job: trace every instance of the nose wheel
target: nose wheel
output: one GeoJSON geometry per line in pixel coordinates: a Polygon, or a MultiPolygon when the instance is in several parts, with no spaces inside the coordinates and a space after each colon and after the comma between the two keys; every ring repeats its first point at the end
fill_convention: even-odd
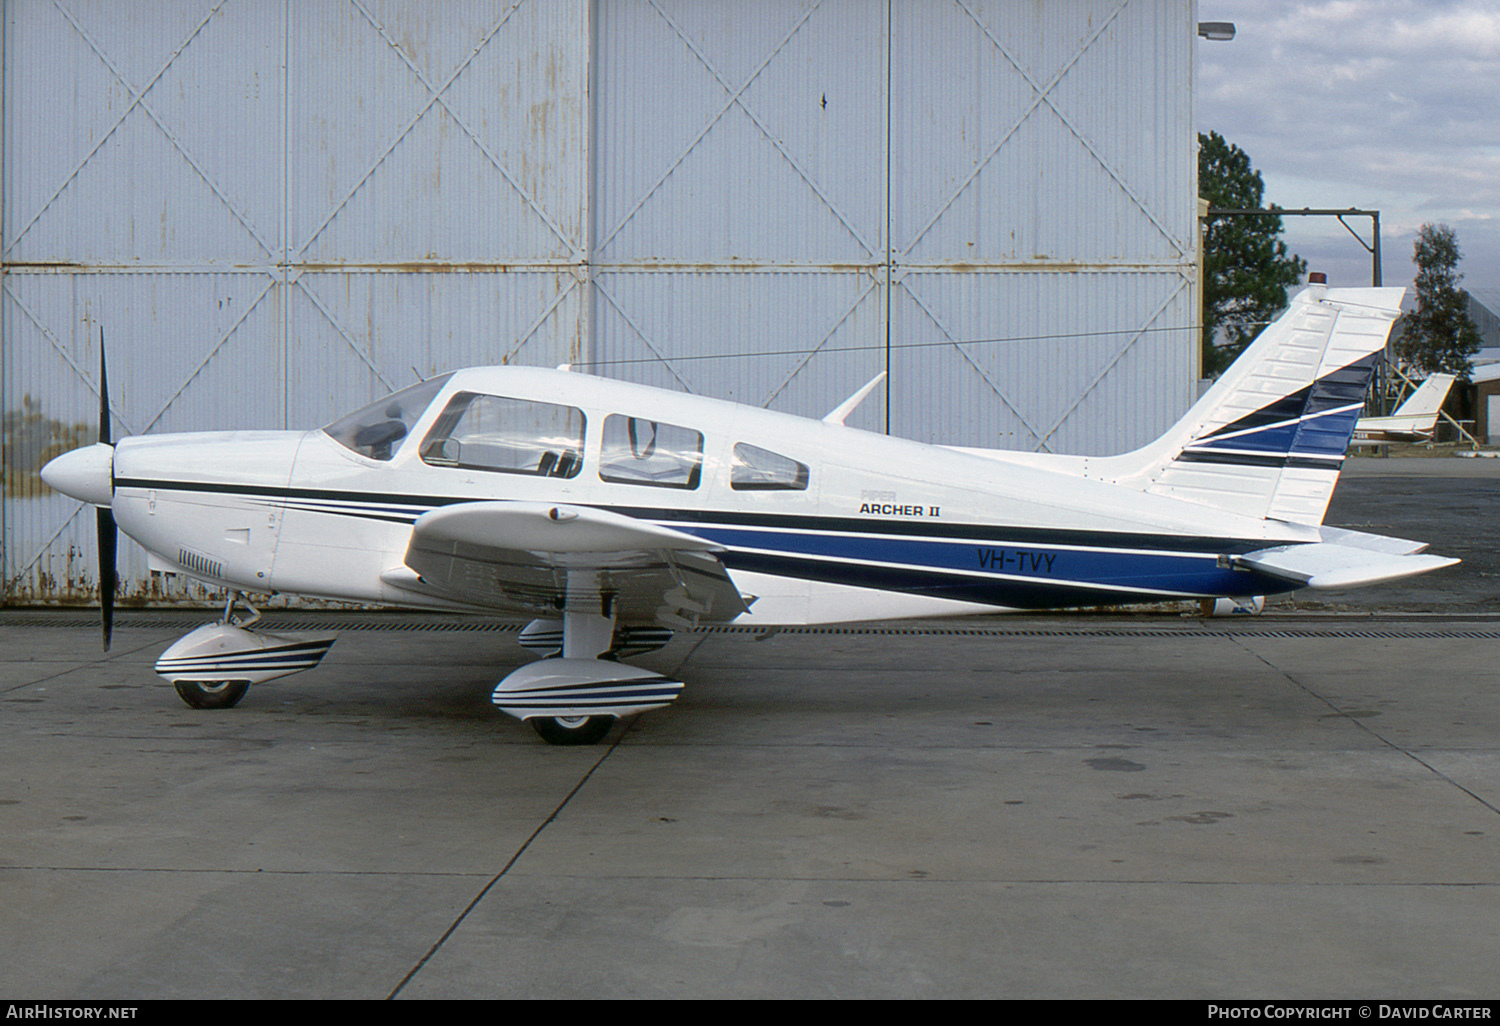
{"type": "Polygon", "coordinates": [[[532,717],[528,721],[541,738],[553,745],[591,745],[602,739],[614,724],[616,717],[607,715],[584,716],[532,717]]]}
{"type": "Polygon", "coordinates": [[[217,709],[230,708],[237,704],[244,695],[248,687],[248,681],[179,681],[174,684],[175,689],[180,698],[188,705],[197,709],[217,709]]]}

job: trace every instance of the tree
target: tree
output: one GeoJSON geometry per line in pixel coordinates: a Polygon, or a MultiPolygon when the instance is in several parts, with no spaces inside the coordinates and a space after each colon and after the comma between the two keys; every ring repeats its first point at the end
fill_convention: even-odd
{"type": "MultiPolygon", "coordinates": [[[[1203,227],[1204,265],[1202,331],[1203,372],[1209,376],[1221,372],[1258,333],[1287,307],[1287,288],[1302,282],[1307,263],[1288,251],[1280,238],[1283,228],[1280,216],[1256,215],[1208,216],[1203,227]]],[[[1213,208],[1262,210],[1264,184],[1260,173],[1255,171],[1247,154],[1215,132],[1199,136],[1199,195],[1213,208]]]]}
{"type": "Polygon", "coordinates": [[[1461,255],[1454,231],[1447,225],[1423,224],[1414,246],[1414,261],[1417,265],[1417,309],[1405,317],[1403,330],[1396,344],[1397,358],[1419,377],[1438,372],[1454,373],[1466,380],[1471,370],[1470,357],[1480,349],[1479,332],[1467,313],[1467,292],[1458,286],[1463,276],[1455,271],[1461,255]]]}

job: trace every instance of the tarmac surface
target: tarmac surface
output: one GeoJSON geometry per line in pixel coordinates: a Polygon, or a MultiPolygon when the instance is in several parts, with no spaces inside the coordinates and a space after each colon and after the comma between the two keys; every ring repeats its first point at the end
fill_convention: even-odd
{"type": "Polygon", "coordinates": [[[620,724],[600,746],[555,749],[487,703],[494,681],[527,658],[510,626],[412,616],[278,614],[281,625],[347,627],[320,669],[256,688],[233,711],[190,710],[151,671],[161,649],[212,612],[122,612],[107,657],[89,612],[0,611],[0,999],[749,997],[1330,998],[1496,999],[1500,958],[1500,588],[1496,553],[1500,460],[1352,460],[1327,521],[1425,540],[1466,563],[1415,582],[1270,604],[1266,616],[1211,619],[1160,610],[1124,616],[1066,614],[843,628],[690,632],[638,661],[689,682],[675,706],[620,724]]]}

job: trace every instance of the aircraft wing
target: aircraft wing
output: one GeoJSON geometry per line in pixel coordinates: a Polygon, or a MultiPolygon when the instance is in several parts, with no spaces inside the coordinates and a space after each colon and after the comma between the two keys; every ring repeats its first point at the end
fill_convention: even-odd
{"type": "Polygon", "coordinates": [[[623,515],[582,506],[521,502],[479,501],[441,507],[416,518],[403,566],[381,575],[385,582],[401,589],[471,605],[549,615],[564,611],[612,612],[623,620],[660,622],[683,628],[701,621],[726,621],[746,611],[747,605],[714,553],[721,547],[700,538],[623,515]]]}
{"type": "Polygon", "coordinates": [[[1385,440],[1408,441],[1430,440],[1436,429],[1437,413],[1426,416],[1420,415],[1394,415],[1383,417],[1360,418],[1357,422],[1355,432],[1355,443],[1385,440]]]}
{"type": "Polygon", "coordinates": [[[1408,577],[1457,564],[1459,559],[1423,554],[1427,544],[1323,526],[1320,530],[1322,540],[1314,543],[1279,546],[1247,553],[1234,558],[1236,565],[1311,588],[1330,589],[1360,586],[1408,577]]]}

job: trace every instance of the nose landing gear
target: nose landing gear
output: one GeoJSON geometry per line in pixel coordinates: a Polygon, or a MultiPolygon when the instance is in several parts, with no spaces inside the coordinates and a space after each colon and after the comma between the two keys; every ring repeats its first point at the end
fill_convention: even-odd
{"type": "Polygon", "coordinates": [[[252,685],[316,667],[336,639],[336,635],[279,634],[248,629],[260,619],[260,613],[238,591],[231,593],[220,622],[198,628],[174,643],[156,662],[156,672],[173,684],[181,700],[195,709],[221,709],[233,707],[252,685]],[[250,614],[243,617],[236,613],[235,606],[243,606],[250,614]]]}

